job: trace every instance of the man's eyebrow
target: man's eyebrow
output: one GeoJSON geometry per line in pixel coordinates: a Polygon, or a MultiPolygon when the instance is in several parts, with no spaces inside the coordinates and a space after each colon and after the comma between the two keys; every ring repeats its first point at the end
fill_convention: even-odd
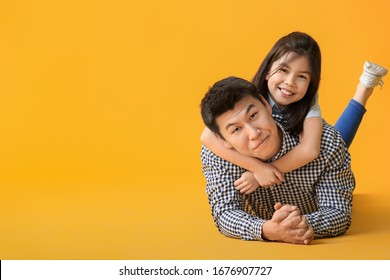
{"type": "MultiPolygon", "coordinates": [[[[250,104],[247,108],[245,114],[245,115],[248,114],[249,111],[254,107],[256,106],[254,104],[250,104]]],[[[235,125],[235,123],[230,123],[226,125],[225,130],[228,130],[228,128],[235,125]]]]}

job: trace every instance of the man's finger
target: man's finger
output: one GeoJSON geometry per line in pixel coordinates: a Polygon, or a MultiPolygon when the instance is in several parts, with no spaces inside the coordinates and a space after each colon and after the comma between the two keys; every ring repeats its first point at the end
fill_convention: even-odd
{"type": "Polygon", "coordinates": [[[306,244],[310,244],[312,240],[313,242],[314,236],[314,231],[311,225],[309,225],[307,230],[303,237],[305,245],[306,244]]]}
{"type": "Polygon", "coordinates": [[[279,210],[283,205],[279,202],[278,202],[274,205],[274,209],[276,210],[279,210]]]}
{"type": "Polygon", "coordinates": [[[301,223],[302,219],[302,217],[298,215],[298,216],[293,215],[292,217],[291,212],[286,219],[286,221],[284,222],[288,223],[288,226],[293,229],[297,227],[297,225],[301,223]]]}
{"type": "Polygon", "coordinates": [[[286,211],[278,211],[277,213],[276,211],[272,217],[272,221],[277,222],[277,223],[282,221],[286,219],[289,216],[290,212],[286,211]]]}
{"type": "Polygon", "coordinates": [[[286,211],[291,212],[292,212],[299,209],[297,208],[299,207],[295,206],[286,204],[286,205],[281,206],[278,210],[286,211]]]}

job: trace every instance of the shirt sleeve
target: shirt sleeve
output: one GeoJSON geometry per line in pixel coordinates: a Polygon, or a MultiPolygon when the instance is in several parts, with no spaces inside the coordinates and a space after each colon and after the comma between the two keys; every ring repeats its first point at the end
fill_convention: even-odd
{"type": "Polygon", "coordinates": [[[234,183],[241,175],[245,170],[235,165],[220,158],[203,146],[201,158],[202,160],[202,170],[207,182],[206,189],[210,206],[215,224],[220,232],[226,236],[246,240],[262,240],[261,235],[262,226],[265,221],[249,214],[244,211],[244,203],[242,195],[234,188],[234,183]]]}
{"type": "MultiPolygon", "coordinates": [[[[327,156],[326,167],[316,187],[316,191],[318,202],[318,211],[305,215],[309,223],[314,227],[315,238],[336,236],[344,234],[351,225],[352,203],[352,196],[355,185],[354,177],[350,165],[350,156],[345,145],[341,140],[333,142],[334,146],[327,156]]],[[[324,137],[330,137],[328,135],[324,137]]],[[[334,137],[340,139],[340,137],[334,137]]]]}
{"type": "Polygon", "coordinates": [[[310,109],[306,117],[307,118],[314,117],[318,117],[322,118],[322,116],[320,108],[318,101],[318,92],[315,97],[315,103],[310,109]]]}

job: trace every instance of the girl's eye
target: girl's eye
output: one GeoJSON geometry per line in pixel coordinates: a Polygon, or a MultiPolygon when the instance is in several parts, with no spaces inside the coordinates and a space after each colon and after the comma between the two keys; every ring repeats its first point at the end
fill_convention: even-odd
{"type": "Polygon", "coordinates": [[[307,77],[303,75],[302,75],[297,76],[301,79],[307,80],[307,77]]]}
{"type": "Polygon", "coordinates": [[[287,73],[287,69],[281,68],[282,69],[278,69],[278,72],[287,73]]]}

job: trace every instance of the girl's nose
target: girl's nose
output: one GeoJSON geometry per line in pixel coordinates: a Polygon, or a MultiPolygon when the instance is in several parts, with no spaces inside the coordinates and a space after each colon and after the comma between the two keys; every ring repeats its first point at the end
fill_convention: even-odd
{"type": "Polygon", "coordinates": [[[294,83],[293,77],[290,76],[286,77],[286,78],[284,82],[287,86],[295,86],[295,81],[294,83]]]}

